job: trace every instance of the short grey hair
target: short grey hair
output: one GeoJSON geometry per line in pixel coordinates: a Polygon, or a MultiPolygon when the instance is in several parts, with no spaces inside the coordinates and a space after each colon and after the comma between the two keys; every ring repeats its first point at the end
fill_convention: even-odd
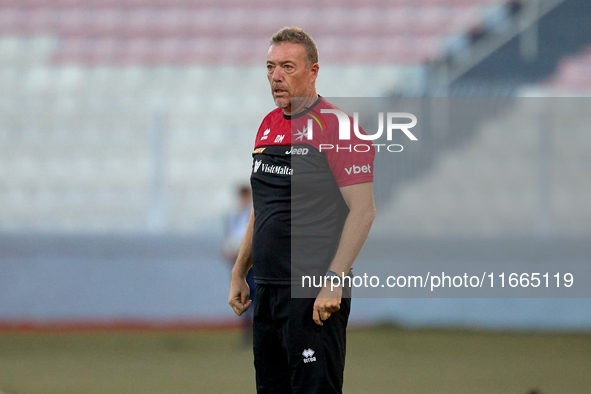
{"type": "Polygon", "coordinates": [[[306,52],[309,66],[318,62],[318,50],[315,42],[304,30],[298,27],[284,27],[272,36],[270,41],[270,45],[276,45],[282,43],[293,43],[302,45],[306,52]]]}

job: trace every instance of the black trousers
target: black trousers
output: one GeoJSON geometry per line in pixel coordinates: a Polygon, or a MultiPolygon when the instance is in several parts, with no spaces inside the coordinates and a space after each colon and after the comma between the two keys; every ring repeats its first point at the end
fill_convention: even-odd
{"type": "Polygon", "coordinates": [[[265,285],[257,284],[254,303],[253,339],[257,394],[323,394],[342,393],[343,377],[346,348],[346,330],[351,306],[350,289],[344,289],[340,310],[329,317],[321,327],[313,321],[313,307],[315,299],[308,298],[304,299],[291,298],[291,286],[265,285]]]}

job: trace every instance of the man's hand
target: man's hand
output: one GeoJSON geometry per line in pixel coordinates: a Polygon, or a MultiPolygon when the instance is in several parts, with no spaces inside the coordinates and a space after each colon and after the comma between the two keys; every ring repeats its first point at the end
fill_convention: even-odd
{"type": "Polygon", "coordinates": [[[252,300],[249,300],[250,290],[249,286],[246,281],[246,278],[232,276],[230,287],[229,304],[237,315],[240,316],[251,306],[252,300]]]}
{"type": "Polygon", "coordinates": [[[340,307],[342,295],[342,286],[334,286],[333,291],[327,280],[327,286],[322,288],[314,303],[313,312],[313,319],[317,325],[323,326],[323,321],[327,320],[332,314],[340,310],[340,307]]]}

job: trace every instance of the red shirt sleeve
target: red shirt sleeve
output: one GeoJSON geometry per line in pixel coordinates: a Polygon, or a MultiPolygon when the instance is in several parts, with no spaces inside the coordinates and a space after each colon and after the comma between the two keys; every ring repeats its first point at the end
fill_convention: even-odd
{"type": "MultiPolygon", "coordinates": [[[[338,140],[338,132],[331,133],[333,141],[331,143],[335,148],[326,151],[326,156],[331,170],[339,187],[347,186],[359,183],[368,182],[373,182],[375,150],[372,140],[362,140],[352,131],[350,140],[338,140]]],[[[353,123],[351,118],[351,125],[353,123]]],[[[360,131],[365,134],[363,130],[360,131]]]]}

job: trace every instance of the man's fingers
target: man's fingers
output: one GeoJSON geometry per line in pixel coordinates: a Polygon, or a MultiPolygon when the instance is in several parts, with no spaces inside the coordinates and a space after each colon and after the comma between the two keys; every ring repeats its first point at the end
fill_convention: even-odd
{"type": "Polygon", "coordinates": [[[330,312],[325,308],[319,307],[321,308],[314,308],[313,315],[313,319],[317,325],[323,326],[323,321],[327,320],[331,315],[331,312],[330,312]]]}
{"type": "Polygon", "coordinates": [[[334,313],[340,310],[340,303],[336,302],[329,302],[323,306],[323,309],[330,313],[334,313]]]}
{"type": "Polygon", "coordinates": [[[232,308],[237,315],[240,316],[249,308],[252,302],[252,300],[247,300],[246,303],[242,303],[239,299],[234,299],[229,302],[229,303],[232,308]]]}
{"type": "Polygon", "coordinates": [[[320,326],[323,326],[322,320],[320,319],[320,315],[318,309],[315,307],[313,311],[313,319],[316,324],[320,326]]]}
{"type": "Polygon", "coordinates": [[[245,305],[248,301],[249,295],[248,293],[241,293],[239,296],[240,302],[245,305]]]}
{"type": "Polygon", "coordinates": [[[231,300],[229,303],[232,308],[237,315],[240,316],[243,312],[243,308],[242,308],[240,303],[235,300],[231,300]]]}
{"type": "Polygon", "coordinates": [[[334,313],[340,311],[340,299],[336,300],[332,300],[320,298],[319,297],[314,305],[313,314],[313,318],[316,324],[322,326],[323,324],[322,322],[326,320],[334,313]]]}
{"type": "Polygon", "coordinates": [[[234,310],[235,313],[240,317],[243,312],[243,311],[240,307],[233,305],[231,305],[233,310],[234,310]]]}
{"type": "Polygon", "coordinates": [[[249,298],[250,293],[250,289],[245,279],[242,284],[233,278],[230,288],[229,304],[237,315],[240,316],[249,308],[252,302],[249,298]]]}

